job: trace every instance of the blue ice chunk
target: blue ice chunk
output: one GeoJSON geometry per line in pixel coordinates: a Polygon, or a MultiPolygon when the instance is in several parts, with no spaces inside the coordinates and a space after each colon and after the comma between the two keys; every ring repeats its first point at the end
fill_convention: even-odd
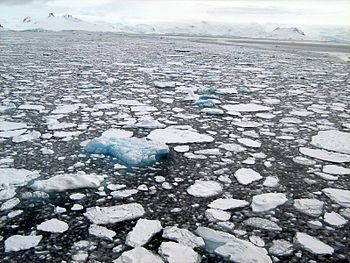
{"type": "Polygon", "coordinates": [[[209,99],[210,100],[198,100],[193,103],[193,106],[197,106],[201,108],[211,108],[216,106],[215,102],[209,99]]]}
{"type": "Polygon", "coordinates": [[[217,99],[217,96],[213,95],[203,95],[199,96],[200,101],[201,100],[216,99],[217,99]]]}
{"type": "Polygon", "coordinates": [[[145,139],[137,138],[115,138],[105,137],[101,136],[90,141],[85,147],[86,152],[93,154],[102,154],[110,156],[117,158],[117,161],[129,167],[135,166],[142,167],[150,165],[154,163],[169,153],[169,148],[166,144],[159,142],[149,141],[145,139]]]}
{"type": "Polygon", "coordinates": [[[212,87],[201,87],[196,91],[200,94],[214,94],[216,92],[216,88],[212,87]]]}
{"type": "Polygon", "coordinates": [[[204,81],[215,82],[220,80],[220,78],[215,76],[207,76],[203,78],[204,81]]]}

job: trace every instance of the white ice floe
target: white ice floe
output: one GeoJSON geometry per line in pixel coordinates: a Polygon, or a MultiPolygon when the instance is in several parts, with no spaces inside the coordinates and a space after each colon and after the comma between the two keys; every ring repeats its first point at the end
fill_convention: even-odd
{"type": "Polygon", "coordinates": [[[74,112],[78,110],[79,108],[79,106],[78,105],[68,104],[67,105],[63,105],[59,106],[54,110],[50,113],[55,114],[66,114],[74,112]]]}
{"type": "Polygon", "coordinates": [[[239,208],[241,208],[249,205],[249,202],[243,200],[228,198],[227,199],[219,198],[210,203],[208,206],[211,208],[223,210],[229,210],[239,208]]]}
{"type": "Polygon", "coordinates": [[[19,136],[23,134],[28,130],[26,129],[18,129],[20,130],[16,130],[4,131],[0,132],[0,137],[3,138],[10,138],[19,136]]]}
{"type": "Polygon", "coordinates": [[[220,183],[213,181],[208,181],[196,180],[194,184],[190,186],[187,190],[187,193],[193,196],[198,197],[210,197],[218,195],[222,193],[222,187],[220,183]]]}
{"type": "Polygon", "coordinates": [[[158,233],[163,229],[160,221],[158,220],[139,219],[133,229],[128,234],[126,238],[125,244],[132,247],[137,247],[142,246],[148,243],[154,235],[158,233]]]}
{"type": "Polygon", "coordinates": [[[239,239],[232,235],[221,231],[216,231],[209,228],[203,227],[198,227],[195,231],[196,234],[200,236],[204,239],[206,244],[205,249],[209,252],[214,252],[219,255],[230,260],[230,261],[240,263],[272,263],[272,262],[265,248],[261,248],[256,246],[250,242],[245,240],[239,239]]]}
{"type": "Polygon", "coordinates": [[[40,138],[41,137],[41,133],[37,131],[32,131],[28,133],[16,136],[13,137],[12,140],[14,143],[19,143],[29,141],[35,140],[40,138]]]}
{"type": "Polygon", "coordinates": [[[33,235],[27,236],[19,235],[15,235],[10,237],[5,240],[5,252],[9,252],[13,251],[15,252],[32,248],[36,246],[41,242],[42,237],[41,235],[37,236],[33,235]]]}
{"type": "Polygon", "coordinates": [[[227,221],[231,218],[231,214],[228,212],[222,210],[216,209],[214,209],[210,208],[205,211],[205,215],[207,219],[211,222],[226,221],[227,221]]]}
{"type": "Polygon", "coordinates": [[[173,242],[163,242],[160,246],[158,251],[161,256],[166,259],[166,262],[171,263],[199,263],[201,262],[201,258],[198,253],[193,250],[192,248],[173,242]]]}
{"type": "Polygon", "coordinates": [[[322,190],[323,193],[335,202],[344,207],[350,207],[350,191],[348,190],[333,188],[326,188],[322,190]]]}
{"type": "Polygon", "coordinates": [[[10,199],[1,204],[0,209],[0,211],[4,211],[12,209],[17,206],[20,202],[20,199],[16,198],[11,198],[13,199],[10,199]]]}
{"type": "Polygon", "coordinates": [[[249,168],[239,168],[234,174],[235,177],[240,184],[245,185],[251,184],[252,182],[260,180],[263,178],[259,173],[249,168]]]}
{"type": "Polygon", "coordinates": [[[263,123],[253,121],[241,120],[234,120],[233,122],[232,120],[232,125],[233,125],[243,128],[255,128],[263,125],[261,124],[263,123]]]}
{"type": "Polygon", "coordinates": [[[160,129],[166,127],[166,125],[161,123],[157,120],[156,120],[150,116],[143,116],[138,122],[130,126],[138,128],[153,129],[160,129]]]}
{"type": "Polygon", "coordinates": [[[341,227],[345,225],[348,221],[344,217],[339,214],[335,212],[329,212],[331,213],[326,212],[324,215],[324,221],[330,225],[337,227],[341,227]]]}
{"type": "Polygon", "coordinates": [[[247,138],[241,138],[237,139],[238,142],[248,147],[255,148],[260,148],[261,144],[261,143],[251,139],[247,138]]]}
{"type": "Polygon", "coordinates": [[[173,240],[185,246],[191,247],[192,248],[203,247],[205,244],[203,239],[202,238],[195,235],[193,233],[186,229],[182,229],[175,226],[171,227],[167,227],[163,230],[163,234],[162,237],[166,239],[173,240]]]}
{"type": "Polygon", "coordinates": [[[241,146],[242,145],[231,143],[226,143],[219,146],[219,148],[225,149],[227,151],[231,151],[235,153],[243,152],[247,150],[246,148],[241,146]]]}
{"type": "Polygon", "coordinates": [[[294,207],[299,211],[308,215],[317,217],[322,214],[324,202],[321,201],[317,199],[309,199],[303,198],[305,199],[294,199],[294,207]]]}
{"type": "Polygon", "coordinates": [[[165,143],[174,144],[178,144],[199,143],[210,142],[214,141],[214,138],[210,136],[205,134],[201,134],[196,131],[192,130],[187,130],[179,129],[175,127],[168,127],[164,129],[157,129],[152,131],[147,137],[147,138],[152,140],[153,141],[161,142],[165,143]]]}
{"type": "Polygon", "coordinates": [[[220,109],[212,108],[203,108],[202,110],[201,108],[201,113],[204,113],[208,115],[223,115],[224,113],[224,111],[220,109]]]}
{"type": "Polygon", "coordinates": [[[69,227],[67,223],[57,219],[51,219],[42,223],[37,226],[37,229],[41,231],[53,233],[62,233],[68,230],[69,227]]]}
{"type": "Polygon", "coordinates": [[[345,154],[341,153],[330,152],[328,151],[317,149],[313,149],[304,147],[300,147],[299,149],[300,153],[301,153],[310,157],[322,160],[331,162],[338,163],[350,162],[350,155],[345,154]]]}
{"type": "Polygon", "coordinates": [[[277,177],[273,176],[270,176],[266,177],[263,183],[263,186],[270,187],[277,187],[279,184],[279,179],[277,177]]]}
{"type": "Polygon", "coordinates": [[[350,168],[346,168],[341,166],[335,165],[325,165],[322,171],[325,173],[336,175],[350,175],[350,168]]]}
{"type": "Polygon", "coordinates": [[[105,227],[94,224],[89,227],[89,234],[103,239],[110,240],[112,241],[114,236],[116,235],[116,232],[109,229],[105,227]]]}
{"type": "Polygon", "coordinates": [[[262,194],[254,196],[252,200],[252,204],[251,204],[253,212],[259,212],[268,211],[273,209],[283,204],[288,201],[285,194],[283,193],[265,193],[267,194],[262,194]]]}
{"type": "Polygon", "coordinates": [[[31,186],[32,189],[47,192],[61,192],[69,190],[84,188],[98,188],[103,180],[104,180],[104,176],[98,176],[94,174],[86,174],[81,171],[75,174],[63,174],[54,176],[46,180],[39,180],[34,182],[31,186]]]}
{"type": "Polygon", "coordinates": [[[156,255],[153,253],[142,247],[137,247],[129,251],[124,252],[120,257],[113,261],[113,263],[164,263],[160,256],[156,255]]]}
{"type": "Polygon", "coordinates": [[[0,190],[0,201],[9,200],[7,199],[13,198],[16,194],[16,192],[14,188],[6,188],[2,190],[0,190]]]}
{"type": "Polygon", "coordinates": [[[260,112],[269,111],[273,109],[272,107],[269,107],[257,104],[251,103],[247,103],[249,104],[230,104],[222,105],[221,107],[230,112],[260,112]]]}
{"type": "Polygon", "coordinates": [[[111,128],[102,133],[102,136],[106,138],[129,138],[133,136],[133,132],[131,131],[124,130],[120,129],[117,129],[111,128]]]}
{"type": "Polygon", "coordinates": [[[312,139],[311,144],[317,147],[332,151],[348,154],[350,154],[350,133],[338,131],[339,130],[330,130],[328,131],[319,131],[317,135],[313,136],[312,139]]]}
{"type": "Polygon", "coordinates": [[[23,104],[19,106],[18,109],[21,110],[26,110],[41,111],[45,110],[45,106],[41,105],[27,104],[23,104]]]}
{"type": "Polygon", "coordinates": [[[244,221],[243,223],[248,226],[261,229],[272,231],[282,231],[282,228],[277,225],[276,223],[266,219],[257,217],[251,217],[244,221]]]}
{"type": "Polygon", "coordinates": [[[107,207],[100,207],[96,206],[96,207],[87,208],[84,214],[92,223],[105,225],[106,224],[111,224],[124,221],[129,220],[135,219],[141,217],[145,214],[145,210],[140,204],[136,203],[130,203],[126,204],[107,207]]]}
{"type": "Polygon", "coordinates": [[[291,255],[293,252],[293,244],[287,241],[282,239],[283,240],[273,240],[273,244],[272,245],[269,249],[269,253],[272,255],[279,256],[284,256],[291,255]]]}
{"type": "Polygon", "coordinates": [[[316,238],[309,235],[305,233],[297,232],[295,238],[297,243],[301,245],[304,249],[314,254],[322,255],[327,254],[332,254],[334,253],[334,249],[328,245],[316,238]]]}
{"type": "Polygon", "coordinates": [[[2,189],[10,187],[23,186],[40,176],[40,174],[36,171],[31,171],[23,169],[7,168],[0,168],[0,189],[2,189]]]}
{"type": "Polygon", "coordinates": [[[4,121],[0,120],[0,131],[9,131],[22,129],[27,128],[27,124],[25,123],[20,123],[4,121]]]}
{"type": "Polygon", "coordinates": [[[182,153],[187,152],[189,151],[190,147],[187,145],[179,145],[181,146],[176,146],[174,147],[174,151],[182,153]]]}
{"type": "Polygon", "coordinates": [[[158,141],[149,141],[145,139],[137,138],[123,138],[107,137],[101,136],[90,141],[85,147],[86,151],[91,154],[102,154],[112,156],[116,158],[121,163],[128,166],[147,166],[152,164],[161,158],[167,155],[169,151],[168,145],[158,141]]]}
{"type": "Polygon", "coordinates": [[[116,199],[124,199],[129,197],[139,192],[137,191],[139,190],[133,189],[127,189],[125,190],[119,190],[111,192],[112,197],[116,199]]]}

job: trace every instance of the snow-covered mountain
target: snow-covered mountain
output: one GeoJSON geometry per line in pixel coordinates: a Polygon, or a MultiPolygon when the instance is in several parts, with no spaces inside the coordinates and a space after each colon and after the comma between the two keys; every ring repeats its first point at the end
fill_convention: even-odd
{"type": "Polygon", "coordinates": [[[115,23],[113,24],[105,22],[88,22],[70,15],[57,16],[50,12],[46,17],[39,19],[35,19],[29,16],[26,17],[17,23],[10,25],[5,20],[0,20],[0,24],[7,30],[53,31],[74,30],[106,32],[130,33],[143,34],[164,34],[208,36],[246,37],[253,38],[264,38],[294,40],[310,40],[335,41],[350,41],[350,29],[344,28],[330,28],[318,29],[303,27],[307,33],[305,33],[297,27],[287,27],[267,24],[263,25],[257,23],[245,24],[227,24],[204,21],[198,22],[187,22],[177,23],[173,22],[151,23],[135,24],[137,23],[115,23]]]}
{"type": "Polygon", "coordinates": [[[271,32],[272,33],[267,34],[268,39],[269,38],[278,39],[286,39],[301,40],[306,39],[306,36],[304,32],[299,29],[295,27],[286,28],[278,27],[271,32]]]}

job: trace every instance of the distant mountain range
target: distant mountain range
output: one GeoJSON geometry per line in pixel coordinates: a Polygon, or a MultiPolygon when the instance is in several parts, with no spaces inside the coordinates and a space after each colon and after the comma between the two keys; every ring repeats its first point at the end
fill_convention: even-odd
{"type": "Polygon", "coordinates": [[[48,13],[50,14],[44,18],[37,20],[28,16],[14,25],[6,25],[5,22],[0,20],[0,30],[36,31],[56,31],[75,30],[105,32],[111,32],[141,34],[165,34],[186,35],[209,36],[245,37],[254,38],[262,38],[294,40],[312,40],[335,41],[346,41],[350,39],[344,36],[350,36],[346,30],[334,32],[327,31],[322,34],[307,34],[298,28],[294,27],[278,27],[271,31],[266,29],[266,27],[256,23],[235,25],[201,21],[203,22],[183,23],[170,23],[142,24],[120,23],[113,24],[102,22],[94,23],[85,21],[68,14],[61,16],[56,16],[52,13],[48,13]]]}

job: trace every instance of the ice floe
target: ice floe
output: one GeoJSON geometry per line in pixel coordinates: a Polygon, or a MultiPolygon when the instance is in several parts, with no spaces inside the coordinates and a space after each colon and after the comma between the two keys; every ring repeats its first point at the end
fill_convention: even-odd
{"type": "Polygon", "coordinates": [[[130,203],[126,204],[106,207],[97,207],[99,206],[87,208],[84,214],[92,223],[97,224],[105,225],[106,224],[111,224],[124,221],[129,220],[135,219],[141,217],[145,214],[145,210],[140,204],[136,203],[130,203]]]}
{"type": "Polygon", "coordinates": [[[195,235],[193,233],[186,229],[182,229],[175,226],[171,226],[173,227],[166,227],[163,231],[163,238],[164,238],[175,241],[185,246],[191,247],[192,248],[203,247],[205,244],[203,239],[202,238],[195,235]]]}
{"type": "Polygon", "coordinates": [[[240,184],[245,185],[251,184],[252,182],[260,180],[263,178],[259,173],[249,168],[239,168],[234,174],[235,177],[240,184]]]}
{"type": "Polygon", "coordinates": [[[347,154],[350,154],[350,133],[338,131],[339,130],[331,130],[327,131],[322,131],[318,132],[318,134],[312,137],[312,139],[311,144],[317,147],[328,150],[347,154]]]}
{"type": "Polygon", "coordinates": [[[260,212],[272,210],[288,201],[285,194],[283,193],[265,193],[267,194],[262,194],[254,196],[252,200],[252,204],[251,204],[253,212],[260,212]]]}
{"type": "Polygon", "coordinates": [[[120,257],[113,261],[113,263],[162,263],[164,262],[161,258],[160,256],[156,255],[153,253],[142,247],[137,247],[133,249],[125,252],[120,256],[120,257]]]}
{"type": "Polygon", "coordinates": [[[196,180],[196,182],[187,189],[187,193],[193,196],[198,197],[210,197],[218,195],[222,193],[222,187],[220,183],[213,181],[208,181],[196,180]]]}
{"type": "Polygon", "coordinates": [[[198,253],[194,251],[191,247],[188,247],[178,243],[172,242],[162,242],[162,243],[159,248],[159,253],[162,257],[166,259],[166,262],[171,263],[199,263],[201,262],[201,258],[198,253]]]}
{"type": "Polygon", "coordinates": [[[310,157],[322,160],[331,162],[338,163],[350,162],[350,155],[339,153],[331,152],[323,150],[317,149],[313,149],[304,147],[300,147],[299,149],[300,153],[301,153],[310,157]]]}
{"type": "Polygon", "coordinates": [[[223,210],[228,210],[245,207],[249,205],[249,202],[242,200],[229,198],[225,199],[223,198],[219,198],[210,203],[208,206],[211,208],[223,210]]]}
{"type": "Polygon", "coordinates": [[[162,226],[160,222],[160,221],[157,220],[139,219],[133,229],[128,234],[126,238],[125,244],[129,246],[134,247],[142,246],[148,243],[154,235],[158,233],[162,230],[162,226]]]}
{"type": "Polygon", "coordinates": [[[175,144],[201,143],[210,142],[214,141],[214,138],[210,136],[205,134],[201,134],[196,131],[190,130],[179,129],[175,127],[168,127],[164,129],[157,129],[152,131],[147,137],[153,141],[162,142],[164,143],[175,144]]]}
{"type": "Polygon", "coordinates": [[[0,168],[0,189],[2,189],[10,187],[23,186],[27,184],[31,181],[39,177],[41,175],[36,171],[30,171],[25,169],[5,168],[0,168]]]}
{"type": "Polygon", "coordinates": [[[304,249],[314,254],[322,255],[327,254],[332,254],[334,253],[334,249],[328,245],[316,238],[309,235],[305,233],[299,232],[297,232],[295,238],[297,243],[301,245],[304,249]]]}
{"type": "Polygon", "coordinates": [[[105,227],[93,224],[89,228],[89,234],[94,236],[100,238],[112,241],[114,236],[116,235],[116,232],[105,227]]]}
{"type": "Polygon", "coordinates": [[[37,229],[41,231],[53,233],[62,233],[67,231],[69,227],[67,223],[63,221],[56,219],[51,219],[42,223],[37,226],[37,229]]]}
{"type": "Polygon", "coordinates": [[[348,190],[333,188],[325,188],[321,191],[332,200],[337,203],[341,206],[346,207],[350,207],[350,191],[348,190]]]}
{"type": "Polygon", "coordinates": [[[10,237],[5,240],[5,252],[9,252],[13,251],[15,252],[23,250],[26,250],[37,246],[40,242],[42,238],[42,236],[41,235],[37,236],[33,235],[26,236],[22,235],[15,235],[10,237]]]}
{"type": "Polygon", "coordinates": [[[54,176],[46,180],[38,180],[34,182],[31,186],[32,189],[41,191],[50,192],[61,192],[69,190],[84,188],[98,188],[105,177],[92,174],[86,174],[81,171],[75,174],[63,174],[54,176]]]}
{"type": "Polygon", "coordinates": [[[305,199],[294,199],[294,207],[299,211],[303,213],[308,215],[317,217],[321,214],[323,210],[324,202],[320,201],[317,199],[309,199],[303,198],[305,199]]]}

